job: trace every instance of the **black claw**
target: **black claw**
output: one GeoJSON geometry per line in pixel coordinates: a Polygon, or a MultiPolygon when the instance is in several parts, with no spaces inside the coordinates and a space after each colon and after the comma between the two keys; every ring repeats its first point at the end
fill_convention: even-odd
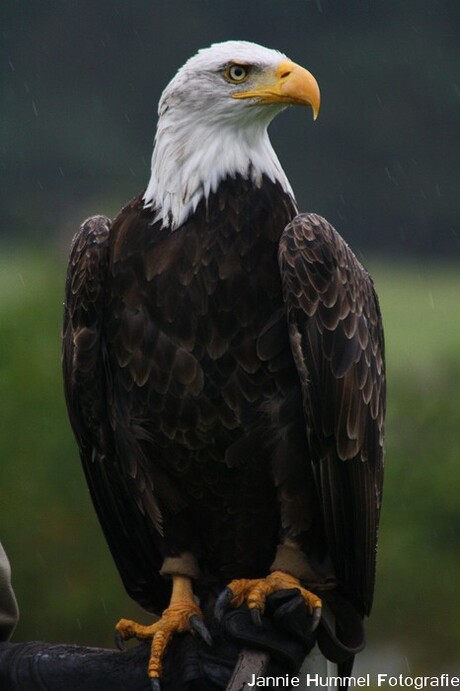
{"type": "Polygon", "coordinates": [[[156,677],[151,677],[150,679],[150,683],[151,691],[161,691],[161,687],[159,679],[156,677]]]}
{"type": "Polygon", "coordinates": [[[250,612],[252,621],[255,626],[259,629],[263,627],[263,626],[260,609],[257,607],[253,607],[255,608],[250,608],[250,612]]]}
{"type": "Polygon", "coordinates": [[[191,627],[203,640],[207,645],[211,647],[213,643],[212,638],[209,631],[203,621],[195,614],[190,617],[189,622],[191,627]]]}
{"type": "Polygon", "coordinates": [[[218,622],[222,622],[221,621],[231,600],[233,596],[233,592],[229,588],[225,588],[225,589],[219,596],[216,601],[214,610],[214,614],[218,622]]]}
{"type": "Polygon", "coordinates": [[[117,647],[120,651],[126,650],[125,649],[124,640],[120,632],[119,631],[115,631],[114,636],[114,640],[117,647]]]}
{"type": "Polygon", "coordinates": [[[321,619],[322,609],[321,607],[315,607],[313,610],[312,617],[311,632],[315,631],[318,626],[321,619]]]}

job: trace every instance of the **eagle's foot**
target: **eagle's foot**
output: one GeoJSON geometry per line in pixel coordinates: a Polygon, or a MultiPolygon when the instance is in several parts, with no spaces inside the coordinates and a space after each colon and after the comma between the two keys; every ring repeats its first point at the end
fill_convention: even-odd
{"type": "Polygon", "coordinates": [[[121,619],[116,626],[116,641],[119,646],[123,641],[133,638],[140,640],[146,640],[151,639],[151,649],[148,667],[148,675],[151,681],[152,690],[160,691],[159,679],[162,671],[162,660],[168,644],[175,633],[184,633],[188,631],[200,635],[207,644],[212,645],[212,639],[203,621],[201,610],[195,602],[190,579],[185,577],[173,576],[173,590],[169,606],[164,610],[160,619],[151,625],[142,625],[130,620],[121,619]]]}
{"type": "Polygon", "coordinates": [[[259,579],[238,579],[231,581],[216,602],[215,613],[217,619],[221,620],[228,606],[240,607],[245,602],[248,607],[255,625],[261,626],[261,616],[265,609],[266,598],[271,594],[280,590],[297,589],[305,602],[312,617],[312,632],[319,623],[321,616],[322,601],[319,597],[302,586],[299,579],[283,571],[274,571],[265,578],[259,579]]]}

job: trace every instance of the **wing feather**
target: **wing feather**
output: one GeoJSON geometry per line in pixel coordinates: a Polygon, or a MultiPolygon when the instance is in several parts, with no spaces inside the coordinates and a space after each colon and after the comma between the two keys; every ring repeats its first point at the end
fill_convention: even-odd
{"type": "Polygon", "coordinates": [[[373,595],[378,525],[381,501],[383,470],[383,429],[385,406],[384,346],[380,309],[371,278],[342,239],[327,221],[312,213],[296,216],[285,229],[280,241],[279,260],[292,349],[303,391],[304,406],[312,464],[322,511],[328,545],[339,582],[363,615],[369,613],[373,595]]]}
{"type": "MultiPolygon", "coordinates": [[[[62,341],[63,345],[62,358],[65,394],[69,417],[78,445],[84,470],[93,501],[106,538],[128,593],[137,601],[148,609],[161,610],[167,602],[169,586],[158,574],[162,558],[157,547],[161,518],[155,498],[152,483],[139,460],[139,445],[134,442],[135,434],[131,436],[117,426],[117,436],[113,432],[116,418],[104,332],[104,319],[105,289],[108,263],[111,220],[101,216],[95,216],[87,220],[76,234],[72,244],[67,277],[62,341]]],[[[128,363],[139,355],[135,348],[142,326],[134,318],[126,328],[123,355],[128,363]]],[[[127,385],[132,387],[132,381],[128,377],[127,385]]]]}

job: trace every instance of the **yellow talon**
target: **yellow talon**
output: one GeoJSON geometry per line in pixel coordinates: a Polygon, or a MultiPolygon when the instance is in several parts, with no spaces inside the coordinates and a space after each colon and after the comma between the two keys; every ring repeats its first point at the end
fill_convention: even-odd
{"type": "Polygon", "coordinates": [[[259,579],[238,579],[231,581],[227,587],[232,591],[233,595],[230,600],[230,604],[236,607],[242,606],[243,602],[247,602],[249,609],[259,609],[262,614],[264,611],[266,598],[272,593],[281,590],[296,588],[300,593],[309,609],[310,614],[313,614],[314,610],[322,607],[322,602],[319,597],[302,586],[299,579],[287,573],[280,571],[274,571],[265,578],[259,579]]]}
{"type": "Polygon", "coordinates": [[[121,619],[115,627],[123,640],[134,638],[141,640],[152,639],[151,649],[148,667],[148,677],[153,678],[159,678],[162,671],[162,660],[168,644],[175,633],[183,633],[194,628],[190,623],[191,617],[197,617],[202,621],[202,614],[194,599],[192,586],[190,578],[181,576],[173,576],[173,584],[170,604],[163,612],[161,618],[153,624],[145,626],[131,620],[121,619]]]}

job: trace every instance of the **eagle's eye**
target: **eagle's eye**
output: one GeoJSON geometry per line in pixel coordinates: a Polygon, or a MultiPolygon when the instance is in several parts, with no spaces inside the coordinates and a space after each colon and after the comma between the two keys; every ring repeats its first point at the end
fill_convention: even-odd
{"type": "Polygon", "coordinates": [[[232,83],[242,83],[248,78],[249,74],[249,66],[235,63],[231,63],[227,65],[225,72],[225,76],[227,80],[232,83]]]}

